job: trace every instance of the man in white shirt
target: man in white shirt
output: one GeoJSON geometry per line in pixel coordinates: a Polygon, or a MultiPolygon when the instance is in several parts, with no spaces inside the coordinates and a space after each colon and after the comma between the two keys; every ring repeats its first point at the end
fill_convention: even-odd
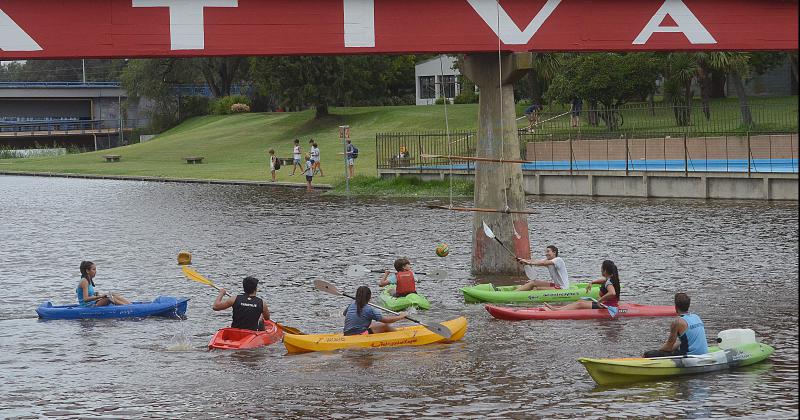
{"type": "Polygon", "coordinates": [[[545,253],[546,260],[528,260],[517,258],[520,263],[525,265],[540,266],[547,267],[550,275],[551,281],[541,280],[532,280],[525,284],[518,287],[516,290],[521,291],[553,289],[564,289],[569,288],[570,284],[568,275],[565,263],[562,258],[558,257],[558,248],[552,245],[547,245],[545,253]]]}

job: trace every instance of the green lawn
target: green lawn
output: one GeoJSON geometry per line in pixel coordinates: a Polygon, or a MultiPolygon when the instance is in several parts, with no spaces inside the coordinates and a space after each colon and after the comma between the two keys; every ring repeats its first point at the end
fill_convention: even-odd
{"type": "MultiPolygon", "coordinates": [[[[338,125],[351,125],[351,141],[359,147],[359,156],[356,162],[356,173],[362,175],[375,176],[375,136],[377,132],[445,129],[444,106],[402,106],[387,107],[331,108],[331,116],[315,121],[313,111],[294,113],[256,113],[226,116],[210,116],[194,118],[160,135],[148,142],[94,152],[55,157],[28,159],[4,159],[0,169],[12,171],[25,171],[215,179],[264,180],[268,178],[268,165],[267,150],[273,147],[279,157],[291,157],[294,138],[299,138],[304,152],[308,151],[308,140],[313,137],[320,145],[322,166],[325,176],[315,178],[315,182],[335,184],[344,179],[343,156],[336,154],[342,152],[342,145],[338,137],[338,125]],[[206,157],[202,165],[187,165],[181,157],[196,155],[206,157]],[[119,154],[123,157],[119,163],[107,163],[101,156],[105,154],[119,154]]],[[[453,105],[447,107],[451,129],[474,129],[477,122],[478,105],[453,105]]],[[[292,167],[284,167],[278,171],[278,181],[306,182],[300,175],[289,176],[292,167]]]]}
{"type": "MultiPolygon", "coordinates": [[[[299,138],[304,152],[308,150],[308,140],[313,137],[320,145],[323,170],[326,176],[314,178],[317,183],[338,184],[344,177],[342,145],[338,137],[338,125],[351,125],[351,139],[361,151],[355,169],[358,175],[376,176],[375,133],[438,130],[445,130],[445,106],[360,107],[356,108],[331,108],[331,116],[315,120],[313,111],[294,113],[256,113],[226,116],[210,116],[194,118],[160,135],[148,142],[103,151],[44,158],[18,159],[2,159],[1,170],[92,174],[240,180],[265,180],[269,177],[267,150],[274,147],[279,157],[291,157],[293,139],[299,138]],[[192,155],[205,156],[204,164],[188,165],[181,158],[192,155]],[[105,163],[103,154],[121,154],[121,163],[105,163]]],[[[757,124],[780,130],[797,132],[798,100],[796,96],[784,98],[750,99],[757,124]]],[[[634,129],[645,132],[683,130],[674,125],[671,110],[662,109],[654,116],[642,110],[625,112],[624,131],[634,129]]],[[[450,130],[476,130],[478,104],[447,105],[450,130]]],[[[738,127],[738,109],[735,98],[713,102],[712,123],[732,130],[738,127]]],[[[567,117],[562,117],[559,124],[544,127],[554,133],[574,132],[567,117]]],[[[285,167],[278,171],[278,181],[305,182],[300,175],[289,176],[292,167],[285,167]]],[[[584,133],[603,132],[603,128],[587,127],[584,117],[581,128],[584,133]]],[[[567,109],[548,106],[544,112],[554,115],[567,109]]],[[[521,116],[525,105],[518,105],[517,114],[521,116]]],[[[370,185],[368,189],[374,189],[379,185],[370,185]]],[[[693,114],[694,121],[701,118],[693,114]]],[[[697,121],[698,130],[703,125],[697,121]]]]}

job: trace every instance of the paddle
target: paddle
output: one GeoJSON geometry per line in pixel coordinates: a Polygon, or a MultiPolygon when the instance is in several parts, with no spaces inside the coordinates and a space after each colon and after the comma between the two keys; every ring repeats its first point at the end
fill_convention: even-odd
{"type": "MultiPolygon", "coordinates": [[[[483,230],[486,236],[498,242],[507,252],[513,256],[518,260],[518,258],[515,253],[504,244],[494,233],[485,222],[482,222],[483,226],[483,230]]],[[[531,280],[535,280],[535,271],[533,266],[525,264],[524,267],[524,271],[527,277],[531,280]]]]}
{"type": "MultiPolygon", "coordinates": [[[[366,267],[359,265],[351,265],[346,269],[346,274],[351,277],[363,274],[376,273],[384,273],[386,270],[369,269],[366,267]]],[[[448,274],[445,270],[440,270],[436,269],[431,271],[425,272],[420,272],[414,271],[415,276],[417,274],[427,276],[435,280],[441,280],[446,279],[448,274]]]]}
{"type": "MultiPolygon", "coordinates": [[[[211,280],[203,276],[184,264],[181,268],[185,276],[189,279],[212,287],[216,289],[216,290],[220,290],[220,288],[214,284],[211,280]]],[[[276,325],[285,332],[290,334],[301,335],[305,334],[298,329],[293,327],[286,326],[276,322],[276,325]]],[[[229,293],[225,292],[225,296],[232,297],[229,293]]]]}
{"type": "MultiPolygon", "coordinates": [[[[408,316],[405,317],[405,318],[426,328],[432,332],[447,339],[451,338],[453,333],[445,326],[439,323],[426,324],[408,316]]],[[[335,286],[322,280],[315,280],[314,283],[316,289],[334,295],[347,297],[355,300],[355,297],[339,291],[335,286]]],[[[374,304],[368,302],[368,305],[379,309],[386,312],[398,315],[398,313],[374,304]]]]}

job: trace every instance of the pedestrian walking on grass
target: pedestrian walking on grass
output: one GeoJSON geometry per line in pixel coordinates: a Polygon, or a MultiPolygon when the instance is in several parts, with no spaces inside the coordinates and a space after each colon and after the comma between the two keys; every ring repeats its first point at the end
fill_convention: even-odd
{"type": "Polygon", "coordinates": [[[275,182],[276,180],[276,171],[278,168],[278,160],[275,154],[275,150],[270,148],[268,152],[270,161],[270,166],[271,182],[275,182]]]}
{"type": "Polygon", "coordinates": [[[297,169],[303,170],[302,155],[302,151],[299,139],[294,139],[293,156],[293,170],[291,175],[294,176],[297,169]]]}
{"type": "Polygon", "coordinates": [[[321,168],[320,155],[320,150],[317,143],[312,140],[311,153],[312,165],[314,168],[314,174],[318,173],[322,176],[325,176],[321,168]]]}
{"type": "Polygon", "coordinates": [[[354,162],[358,152],[356,147],[352,144],[350,139],[346,139],[346,158],[348,170],[349,178],[354,178],[354,162]]]}
{"type": "Polygon", "coordinates": [[[309,154],[306,154],[305,157],[306,164],[305,169],[303,173],[305,176],[307,183],[307,192],[311,192],[313,189],[312,185],[313,175],[313,166],[311,162],[311,158],[309,154]]]}

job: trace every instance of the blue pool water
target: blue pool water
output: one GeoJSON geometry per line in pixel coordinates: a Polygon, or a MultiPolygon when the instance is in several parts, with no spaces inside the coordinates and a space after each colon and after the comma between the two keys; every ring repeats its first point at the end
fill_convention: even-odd
{"type": "MultiPolygon", "coordinates": [[[[748,161],[744,159],[720,159],[698,160],[650,160],[627,160],[627,170],[634,171],[678,171],[701,172],[748,172],[748,161]]],[[[594,160],[590,161],[582,160],[571,161],[563,160],[561,161],[539,161],[528,163],[522,165],[523,170],[612,170],[617,171],[626,170],[626,160],[594,160]]],[[[750,164],[750,172],[757,173],[798,173],[798,158],[782,158],[780,159],[751,159],[750,164]]],[[[428,166],[420,166],[419,169],[433,169],[450,170],[450,165],[432,165],[428,166]]],[[[474,163],[468,164],[454,164],[451,169],[474,169],[474,163]]]]}

